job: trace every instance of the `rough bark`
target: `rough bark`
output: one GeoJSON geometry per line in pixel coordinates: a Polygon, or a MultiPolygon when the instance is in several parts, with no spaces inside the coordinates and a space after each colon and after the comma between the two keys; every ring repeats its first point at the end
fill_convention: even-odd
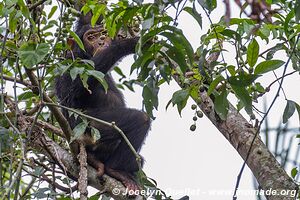
{"type": "Polygon", "coordinates": [[[78,156],[78,160],[80,164],[80,170],[78,182],[78,189],[80,193],[80,200],[87,200],[88,193],[87,186],[88,185],[87,174],[87,155],[84,143],[80,142],[79,144],[80,150],[78,156]]]}

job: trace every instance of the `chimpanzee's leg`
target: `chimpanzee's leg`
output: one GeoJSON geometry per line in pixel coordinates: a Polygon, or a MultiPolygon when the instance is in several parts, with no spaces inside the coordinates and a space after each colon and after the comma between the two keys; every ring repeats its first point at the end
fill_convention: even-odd
{"type": "Polygon", "coordinates": [[[92,154],[88,152],[87,153],[87,161],[91,166],[97,170],[97,173],[98,177],[102,177],[104,173],[104,164],[95,157],[94,154],[92,154]]]}
{"type": "MultiPolygon", "coordinates": [[[[129,190],[127,191],[137,191],[141,189],[141,188],[136,182],[134,175],[131,174],[125,171],[123,171],[115,170],[109,167],[105,166],[105,171],[108,175],[117,179],[122,182],[124,186],[129,190]]],[[[130,197],[130,194],[129,195],[130,197]]]]}
{"type": "MultiPolygon", "coordinates": [[[[100,142],[105,144],[105,141],[116,140],[121,140],[117,147],[113,149],[108,157],[104,162],[105,168],[106,173],[116,178],[122,182],[127,188],[132,190],[136,190],[138,186],[132,179],[132,174],[138,170],[138,165],[135,157],[133,153],[130,149],[128,145],[122,138],[120,134],[115,130],[111,128],[106,127],[95,122],[91,122],[91,125],[100,130],[101,136],[100,142]]],[[[105,112],[97,112],[95,109],[92,114],[92,110],[90,114],[100,119],[110,122],[115,122],[116,124],[124,133],[136,151],[139,152],[145,138],[150,127],[150,120],[148,116],[144,113],[140,111],[132,109],[125,108],[121,108],[117,110],[112,110],[105,112]]],[[[93,153],[97,154],[97,153],[101,154],[100,148],[93,153]]]]}
{"type": "MultiPolygon", "coordinates": [[[[105,112],[101,112],[93,115],[96,117],[103,120],[110,122],[115,122],[116,126],[120,128],[124,133],[130,142],[137,152],[139,151],[143,143],[148,131],[150,127],[150,120],[146,113],[133,109],[121,108],[117,110],[112,110],[105,112]]],[[[101,136],[100,142],[104,143],[113,139],[117,140],[121,139],[120,144],[114,150],[109,157],[104,163],[111,168],[116,170],[120,170],[130,172],[135,172],[139,169],[134,155],[125,141],[117,131],[111,128],[108,128],[104,126],[94,122],[92,122],[91,125],[99,129],[101,136]]]]}

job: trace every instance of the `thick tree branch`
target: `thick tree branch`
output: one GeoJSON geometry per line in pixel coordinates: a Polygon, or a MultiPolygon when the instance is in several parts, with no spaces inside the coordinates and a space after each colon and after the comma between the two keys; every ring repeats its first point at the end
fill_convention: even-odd
{"type": "Polygon", "coordinates": [[[85,144],[82,142],[79,143],[80,150],[78,156],[78,160],[80,164],[80,171],[78,181],[78,189],[80,193],[80,200],[87,200],[88,195],[87,184],[88,184],[87,175],[88,171],[87,173],[87,153],[85,148],[85,144]]]}
{"type": "Polygon", "coordinates": [[[59,184],[54,182],[54,184],[50,178],[44,174],[42,176],[42,180],[46,181],[47,182],[52,185],[55,185],[55,189],[56,188],[68,194],[73,192],[77,190],[78,189],[78,185],[72,186],[74,187],[69,188],[62,186],[59,184]]]}
{"type": "Polygon", "coordinates": [[[23,85],[29,88],[33,87],[32,86],[30,82],[16,78],[16,79],[12,77],[5,75],[3,75],[3,79],[11,82],[15,82],[23,85]]]}
{"type": "MultiPolygon", "coordinates": [[[[55,106],[48,105],[49,108],[55,117],[63,131],[67,140],[70,141],[71,136],[72,134],[72,130],[68,122],[59,109],[55,106]]],[[[31,70],[27,69],[26,68],[26,72],[31,82],[31,83],[34,87],[32,90],[35,94],[39,95],[38,82],[37,78],[31,70]]],[[[48,103],[53,103],[53,102],[49,96],[47,96],[44,92],[43,97],[43,101],[47,102],[48,103]]]]}
{"type": "MultiPolygon", "coordinates": [[[[209,119],[231,144],[245,161],[249,150],[254,137],[257,130],[250,124],[247,121],[234,107],[233,105],[229,104],[229,110],[228,115],[226,120],[220,120],[214,111],[214,105],[212,101],[205,91],[200,92],[201,103],[199,105],[201,109],[206,115],[209,119]]],[[[266,191],[270,189],[275,190],[279,192],[282,190],[297,190],[297,186],[291,178],[289,177],[281,166],[259,137],[256,137],[249,156],[247,160],[247,164],[253,173],[262,189],[266,191]]],[[[283,199],[287,200],[296,198],[292,197],[277,195],[266,197],[270,200],[281,200],[283,199]]]]}
{"type": "MultiPolygon", "coordinates": [[[[66,136],[64,135],[62,130],[53,125],[48,123],[41,120],[37,120],[36,125],[55,134],[63,138],[66,136]]],[[[35,119],[32,117],[25,117],[33,121],[35,119]]]]}

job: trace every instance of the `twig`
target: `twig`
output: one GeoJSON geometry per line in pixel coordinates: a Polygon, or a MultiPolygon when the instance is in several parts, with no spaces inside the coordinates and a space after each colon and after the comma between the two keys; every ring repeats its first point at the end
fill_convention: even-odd
{"type": "Polygon", "coordinates": [[[12,180],[10,184],[6,190],[2,195],[0,199],[5,199],[4,197],[8,194],[9,194],[12,189],[20,180],[21,175],[22,171],[23,164],[25,156],[24,148],[25,148],[22,140],[21,133],[14,125],[6,115],[4,113],[4,116],[8,122],[9,124],[18,135],[20,140],[21,148],[21,153],[22,157],[20,159],[17,169],[15,178],[12,180]]]}
{"type": "Polygon", "coordinates": [[[30,6],[29,9],[29,11],[31,11],[37,7],[41,5],[48,0],[40,0],[30,6]]]}
{"type": "MultiPolygon", "coordinates": [[[[31,135],[34,129],[39,116],[42,111],[43,107],[43,106],[44,105],[40,106],[38,111],[33,119],[30,130],[29,131],[27,134],[27,138],[26,142],[27,143],[27,141],[29,141],[31,137],[31,135]]],[[[27,144],[26,144],[25,148],[27,145],[27,144]]]]}
{"type": "Polygon", "coordinates": [[[65,187],[59,184],[54,182],[54,184],[51,179],[46,176],[48,175],[43,174],[42,176],[42,180],[43,180],[49,183],[49,184],[53,184],[55,185],[55,189],[56,188],[68,194],[69,194],[77,190],[78,188],[78,184],[77,184],[74,186],[70,188],[65,187]]]}
{"type": "MultiPolygon", "coordinates": [[[[115,129],[120,134],[131,150],[135,156],[137,160],[137,161],[141,161],[141,159],[139,155],[134,148],[122,130],[118,127],[116,125],[114,122],[109,123],[109,122],[93,117],[82,113],[74,109],[66,107],[67,106],[60,105],[53,103],[49,103],[45,102],[44,104],[49,106],[54,107],[54,106],[62,108],[70,111],[88,119],[92,120],[97,122],[115,129]]],[[[140,167],[140,162],[138,162],[138,163],[140,167]]]]}
{"type": "MultiPolygon", "coordinates": [[[[56,127],[53,125],[49,123],[39,120],[36,123],[37,126],[39,126],[44,129],[48,130],[57,135],[64,138],[66,136],[63,133],[63,131],[57,127],[56,127]]],[[[32,117],[28,117],[32,120],[33,120],[32,117]]]]}
{"type": "Polygon", "coordinates": [[[225,5],[225,21],[226,25],[229,25],[230,21],[231,12],[230,11],[230,4],[229,0],[223,0],[223,1],[225,5]]]}
{"type": "Polygon", "coordinates": [[[276,79],[272,82],[268,85],[270,86],[265,87],[268,88],[268,91],[272,85],[285,77],[293,74],[299,71],[292,71],[292,72],[285,74],[282,76],[276,79]]]}
{"type": "Polygon", "coordinates": [[[31,116],[37,112],[38,112],[41,106],[41,103],[36,103],[38,104],[34,106],[34,107],[27,111],[26,109],[20,112],[24,115],[31,116]]]}
{"type": "Polygon", "coordinates": [[[16,82],[30,88],[33,86],[30,84],[31,83],[25,80],[22,81],[21,79],[17,78],[16,79],[12,77],[5,75],[3,75],[3,79],[9,81],[13,82],[16,81],[16,82]]]}
{"type": "MultiPolygon", "coordinates": [[[[64,133],[65,137],[69,142],[72,134],[72,130],[68,122],[61,112],[55,105],[51,99],[48,95],[44,93],[43,95],[43,99],[45,103],[46,102],[50,104],[48,106],[51,111],[55,117],[57,121],[62,129],[64,133]]],[[[33,86],[37,86],[31,89],[35,94],[39,95],[39,91],[37,87],[39,85],[36,77],[32,71],[28,69],[26,69],[26,72],[33,86]]]]}

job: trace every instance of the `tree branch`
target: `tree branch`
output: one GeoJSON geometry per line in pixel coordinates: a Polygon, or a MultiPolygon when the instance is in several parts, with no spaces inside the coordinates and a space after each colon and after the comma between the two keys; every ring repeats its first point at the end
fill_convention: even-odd
{"type": "Polygon", "coordinates": [[[85,144],[83,142],[79,142],[79,146],[80,148],[78,156],[78,160],[80,164],[80,171],[78,181],[78,189],[80,193],[80,200],[87,200],[88,193],[87,186],[88,183],[87,178],[87,158],[87,153],[85,148],[85,144]]]}
{"type": "MultiPolygon", "coordinates": [[[[212,101],[205,91],[200,92],[201,103],[198,105],[208,118],[215,126],[225,137],[237,151],[241,156],[245,160],[257,130],[250,124],[247,121],[236,109],[232,104],[229,104],[229,108],[228,115],[225,121],[221,120],[214,111],[214,105],[212,101]]],[[[289,177],[281,166],[259,137],[256,137],[253,144],[252,149],[250,153],[246,163],[253,173],[262,189],[266,191],[270,189],[275,190],[278,192],[282,190],[297,190],[297,186],[291,178],[289,177]]],[[[280,195],[273,195],[273,196],[266,197],[270,200],[290,200],[294,199],[293,197],[280,195]]]]}
{"type": "Polygon", "coordinates": [[[33,87],[32,86],[30,82],[23,80],[22,80],[18,78],[16,79],[12,77],[5,75],[3,75],[3,79],[11,82],[15,82],[23,85],[29,88],[33,87]]]}
{"type": "MultiPolygon", "coordinates": [[[[59,109],[55,106],[48,105],[49,108],[55,117],[56,119],[63,131],[66,139],[67,139],[69,142],[72,134],[72,130],[68,122],[59,109]]],[[[39,95],[38,82],[37,78],[31,70],[27,69],[26,68],[26,72],[31,82],[31,84],[35,87],[31,89],[35,94],[39,95]]],[[[43,101],[47,102],[48,103],[53,103],[53,102],[49,96],[47,96],[44,92],[43,97],[43,101]]]]}
{"type": "MultiPolygon", "coordinates": [[[[260,137],[255,137],[257,129],[250,124],[248,122],[238,111],[233,105],[229,103],[229,111],[226,120],[221,120],[214,110],[214,104],[204,89],[199,92],[200,104],[198,99],[194,99],[194,100],[209,119],[231,144],[241,156],[253,173],[262,189],[266,191],[270,189],[275,190],[279,194],[283,190],[297,190],[298,186],[288,175],[262,141],[260,137]],[[251,144],[254,138],[255,138],[253,144],[251,144]],[[250,154],[247,156],[250,148],[250,154]]],[[[287,195],[291,194],[286,195],[277,195],[267,196],[268,200],[292,200],[296,198],[287,195]]],[[[214,53],[208,58],[208,62],[210,62],[217,59],[219,53],[214,53]]],[[[176,75],[174,78],[180,86],[179,78],[176,75]]],[[[173,61],[173,69],[179,66],[173,61]]]]}

